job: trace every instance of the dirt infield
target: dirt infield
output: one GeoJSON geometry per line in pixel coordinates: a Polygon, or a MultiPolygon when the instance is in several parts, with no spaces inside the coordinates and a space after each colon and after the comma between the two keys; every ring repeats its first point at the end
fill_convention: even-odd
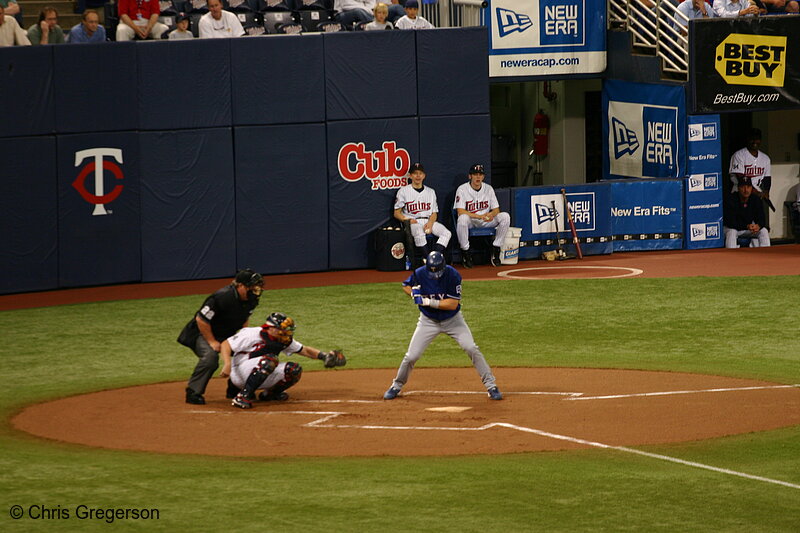
{"type": "Polygon", "coordinates": [[[44,438],[104,448],[221,456],[419,456],[508,453],[692,441],[800,424],[800,387],[758,381],[679,373],[620,370],[552,368],[499,368],[495,373],[507,398],[499,402],[488,400],[473,369],[417,369],[404,394],[394,401],[381,400],[382,391],[390,384],[395,370],[346,370],[306,372],[287,403],[259,403],[250,411],[235,410],[224,397],[225,381],[214,378],[207,392],[208,405],[196,406],[182,403],[184,383],[165,383],[86,394],[28,407],[11,420],[15,428],[44,438]]]}
{"type": "MultiPolygon", "coordinates": [[[[183,383],[164,383],[86,394],[28,407],[11,420],[14,428],[43,438],[103,448],[227,456],[392,456],[485,454],[682,442],[777,428],[800,424],[800,387],[733,378],[664,372],[555,368],[500,368],[495,371],[506,399],[501,402],[489,401],[472,369],[419,369],[401,398],[387,403],[380,398],[395,373],[393,369],[306,372],[287,403],[261,403],[250,411],[234,410],[224,398],[224,380],[214,378],[208,388],[206,407],[183,404],[183,383]],[[231,435],[246,436],[232,443],[231,435]]],[[[786,245],[763,249],[636,252],[558,262],[528,261],[495,269],[487,266],[460,271],[466,280],[562,279],[616,277],[685,277],[689,276],[790,275],[800,274],[800,245],[786,245]]],[[[218,280],[137,284],[0,296],[0,311],[86,302],[207,294],[230,281],[218,280]]],[[[267,289],[401,281],[406,272],[351,271],[267,276],[267,289]]]]}

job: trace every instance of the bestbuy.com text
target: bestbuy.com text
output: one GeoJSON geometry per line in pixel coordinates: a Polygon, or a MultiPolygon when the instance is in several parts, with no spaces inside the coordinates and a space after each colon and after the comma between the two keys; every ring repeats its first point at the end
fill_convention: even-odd
{"type": "Polygon", "coordinates": [[[742,104],[749,106],[758,103],[768,103],[777,102],[780,98],[780,94],[776,93],[768,94],[755,94],[739,93],[728,95],[718,93],[715,95],[714,102],[715,105],[722,104],[742,104]]]}

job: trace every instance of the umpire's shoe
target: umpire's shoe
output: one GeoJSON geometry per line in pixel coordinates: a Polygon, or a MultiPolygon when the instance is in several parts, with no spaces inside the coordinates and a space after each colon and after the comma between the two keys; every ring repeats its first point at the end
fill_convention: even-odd
{"type": "Polygon", "coordinates": [[[384,393],[383,398],[386,400],[392,400],[396,398],[400,392],[400,389],[394,388],[395,387],[391,387],[384,393]]]}
{"type": "Polygon", "coordinates": [[[283,391],[276,392],[270,391],[262,391],[257,398],[261,401],[287,401],[289,398],[289,394],[283,391]]]}
{"type": "Polygon", "coordinates": [[[496,386],[489,389],[488,390],[488,395],[491,400],[502,400],[503,396],[501,392],[499,390],[496,386]]]}
{"type": "Polygon", "coordinates": [[[202,394],[196,392],[190,388],[186,387],[186,393],[185,402],[188,404],[201,405],[205,405],[205,400],[202,394]]]}
{"type": "Polygon", "coordinates": [[[473,266],[473,261],[471,253],[469,250],[462,250],[462,264],[464,268],[472,268],[473,266]]]}
{"type": "Polygon", "coordinates": [[[249,409],[253,407],[252,402],[246,398],[240,393],[232,400],[231,405],[238,408],[243,409],[249,409]]]}

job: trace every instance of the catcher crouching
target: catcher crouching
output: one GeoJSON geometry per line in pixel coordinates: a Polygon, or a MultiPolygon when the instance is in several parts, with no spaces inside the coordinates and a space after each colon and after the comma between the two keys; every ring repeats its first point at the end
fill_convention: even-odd
{"type": "Polygon", "coordinates": [[[299,381],[302,373],[302,367],[296,362],[279,362],[280,352],[290,355],[295,353],[309,358],[323,361],[326,369],[346,365],[346,359],[343,353],[337,350],[326,352],[310,346],[304,346],[293,338],[295,327],[294,320],[282,313],[274,312],[269,315],[262,326],[243,328],[222,343],[220,351],[224,361],[224,366],[220,373],[220,377],[229,377],[227,397],[232,399],[232,406],[244,409],[251,409],[256,395],[256,391],[261,390],[258,399],[262,401],[286,401],[289,397],[287,390],[299,381]]]}

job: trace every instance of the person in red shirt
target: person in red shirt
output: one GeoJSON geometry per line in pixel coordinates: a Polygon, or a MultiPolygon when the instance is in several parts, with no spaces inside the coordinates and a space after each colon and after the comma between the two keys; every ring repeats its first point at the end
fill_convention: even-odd
{"type": "Polygon", "coordinates": [[[159,22],[160,9],[159,0],[118,0],[118,13],[120,21],[117,27],[116,36],[116,41],[127,41],[135,39],[143,40],[148,38],[161,39],[163,34],[168,30],[167,26],[159,22]]]}

